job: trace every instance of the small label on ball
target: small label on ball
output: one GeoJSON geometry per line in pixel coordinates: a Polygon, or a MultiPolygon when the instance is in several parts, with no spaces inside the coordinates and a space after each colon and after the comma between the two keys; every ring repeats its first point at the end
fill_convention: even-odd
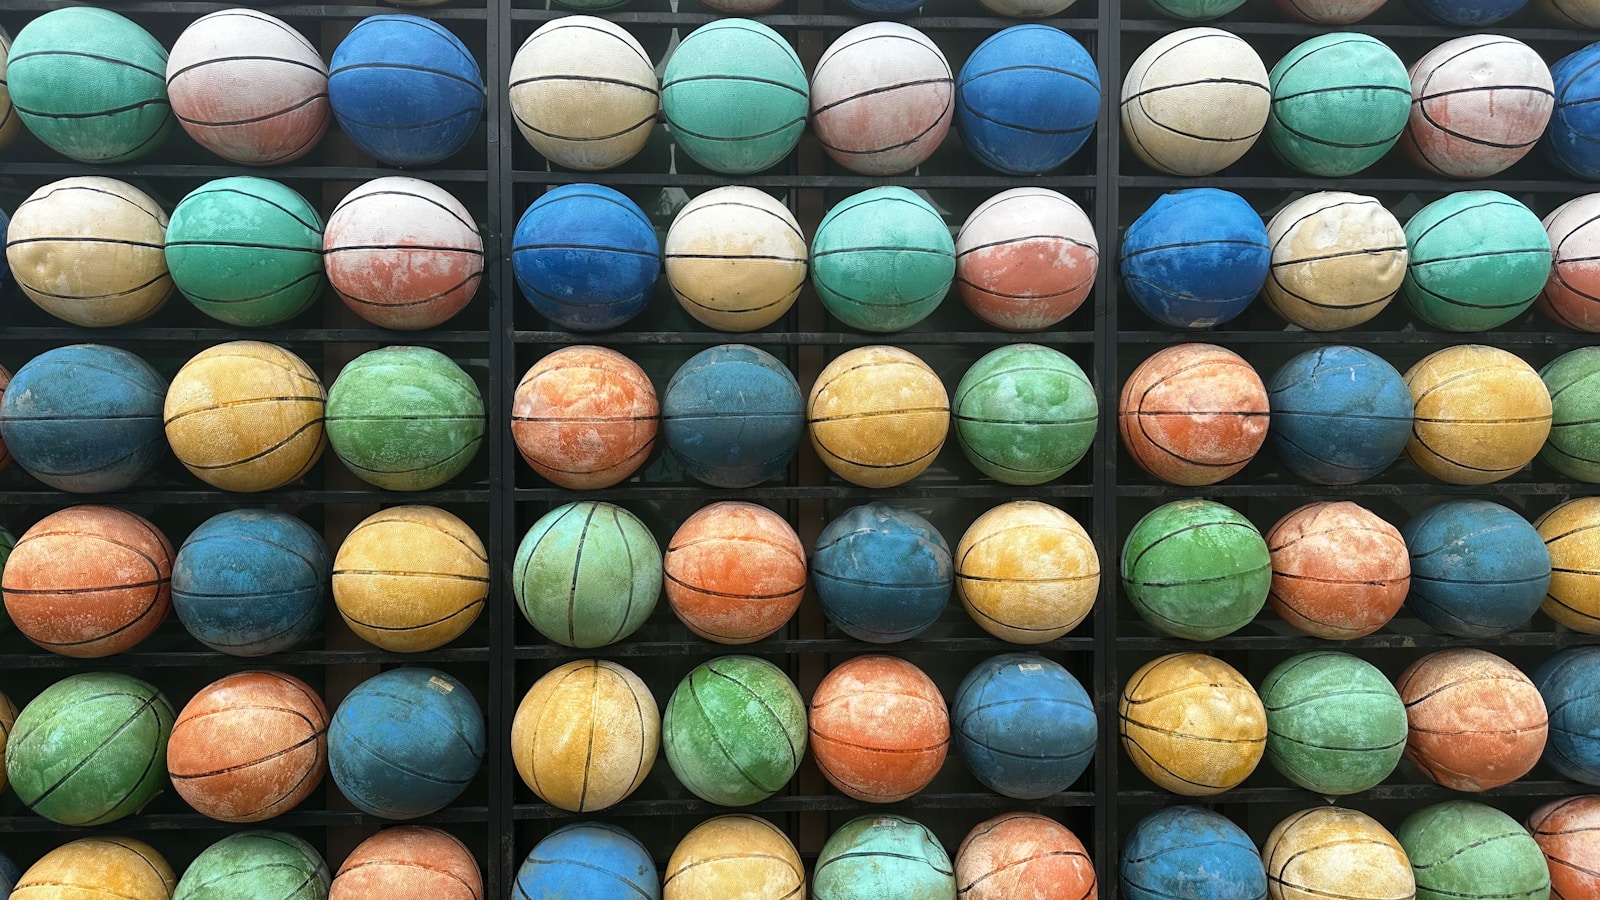
{"type": "Polygon", "coordinates": [[[428,683],[432,688],[442,694],[448,695],[453,692],[453,686],[447,681],[437,676],[431,676],[428,683]]]}
{"type": "Polygon", "coordinates": [[[1038,663],[1022,663],[1018,665],[1019,671],[1029,672],[1036,671],[1041,671],[1044,667],[1038,663]]]}
{"type": "Polygon", "coordinates": [[[884,817],[874,819],[872,827],[877,828],[896,828],[902,823],[897,819],[884,817]]]}

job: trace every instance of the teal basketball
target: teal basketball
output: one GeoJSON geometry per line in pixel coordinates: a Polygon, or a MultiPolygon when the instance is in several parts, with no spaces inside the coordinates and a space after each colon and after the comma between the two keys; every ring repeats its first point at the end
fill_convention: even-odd
{"type": "Polygon", "coordinates": [[[946,850],[928,828],[912,819],[890,814],[869,814],[852,819],[829,837],[818,856],[813,881],[813,900],[957,900],[957,891],[954,870],[946,850]]]}
{"type": "Polygon", "coordinates": [[[1550,239],[1538,217],[1517,200],[1497,191],[1462,191],[1445,196],[1420,210],[1405,225],[1410,261],[1400,290],[1413,314],[1428,325],[1450,332],[1485,331],[1510,322],[1529,308],[1541,291],[1551,272],[1552,252],[1550,239]]]}
{"type": "Polygon", "coordinates": [[[1539,454],[1539,459],[1569,478],[1590,483],[1600,483],[1600,348],[1584,346],[1554,359],[1540,370],[1540,375],[1550,393],[1553,411],[1550,433],[1539,454]]]}
{"type": "Polygon", "coordinates": [[[1270,555],[1264,537],[1246,517],[1225,505],[1207,500],[1178,500],[1156,508],[1137,522],[1125,541],[1120,571],[1127,594],[1137,612],[1153,627],[1171,636],[1193,640],[1209,640],[1234,632],[1250,622],[1265,604],[1271,581],[1270,555]]]}
{"type": "Polygon", "coordinates": [[[1078,364],[1060,351],[1033,344],[1015,344],[992,351],[977,361],[962,378],[955,392],[951,410],[958,442],[969,461],[984,474],[1010,485],[1036,485],[1058,478],[1077,465],[1090,448],[1096,432],[1099,408],[1092,384],[1078,364]]]}
{"type": "Polygon", "coordinates": [[[4,72],[13,107],[29,130],[51,149],[82,163],[115,163],[135,159],[155,149],[173,128],[173,118],[165,84],[167,54],[161,44],[143,28],[113,11],[88,7],[68,7],[43,14],[22,29],[12,44],[4,72]]]}
{"type": "Polygon", "coordinates": [[[774,664],[751,656],[726,656],[699,665],[678,684],[665,709],[662,724],[662,746],[672,771],[683,785],[702,799],[725,806],[743,806],[763,800],[780,791],[795,774],[803,757],[808,735],[805,703],[789,678],[774,664]]]}
{"type": "Polygon", "coordinates": [[[323,289],[323,222],[313,207],[297,192],[275,181],[254,177],[230,177],[212,181],[186,196],[173,211],[168,225],[165,254],[172,281],[199,311],[228,324],[246,328],[279,324],[303,312],[315,302],[323,289]]]}
{"type": "Polygon", "coordinates": [[[1534,838],[1512,817],[1484,804],[1456,799],[1430,806],[1408,816],[1394,833],[1411,862],[1416,882],[1416,900],[1546,900],[1550,895],[1549,867],[1534,838]]]}
{"type": "Polygon", "coordinates": [[[232,834],[215,843],[199,854],[184,872],[174,891],[173,900],[327,900],[331,884],[330,873],[321,855],[305,840],[285,832],[260,830],[232,834]]]}
{"type": "Polygon", "coordinates": [[[1403,753],[1407,735],[1407,714],[1400,696],[1386,676],[1372,664],[1349,654],[1330,651],[1313,651],[1290,658],[1274,668],[1260,685],[1260,694],[1266,710],[1268,732],[1265,756],[1277,770],[1299,786],[1323,796],[1339,796],[1364,791],[1382,782],[1394,770],[1403,753]]]}
{"type": "Polygon", "coordinates": [[[1285,162],[1304,173],[1326,177],[1342,177],[1360,172],[1378,161],[1395,145],[1407,124],[1411,107],[1411,81],[1403,62],[1388,46],[1374,38],[1354,32],[1321,35],[1296,46],[1269,73],[1272,102],[1265,133],[1272,147],[1285,162]]]}
{"type": "Polygon", "coordinates": [[[330,445],[346,467],[363,480],[389,491],[418,491],[440,486],[465,470],[476,456],[485,432],[485,409],[478,386],[453,360],[438,351],[421,347],[397,346],[366,352],[345,366],[329,390],[326,411],[326,429],[330,445]]]}
{"type": "Polygon", "coordinates": [[[1219,18],[1243,5],[1244,0],[1150,0],[1151,4],[1163,14],[1170,18],[1185,21],[1203,21],[1219,18]]]}
{"type": "Polygon", "coordinates": [[[921,321],[935,310],[948,292],[955,274],[955,246],[949,229],[938,212],[926,201],[906,188],[886,185],[855,194],[832,208],[818,225],[811,247],[812,283],[828,312],[849,327],[872,332],[897,332],[921,321]]]}
{"type": "Polygon", "coordinates": [[[732,175],[756,173],[779,163],[794,149],[805,127],[809,106],[809,90],[805,70],[793,48],[776,31],[749,19],[725,18],[704,25],[686,36],[668,59],[662,76],[661,99],[663,117],[677,145],[699,164],[720,173],[732,175]]]}
{"type": "Polygon", "coordinates": [[[644,623],[655,607],[662,588],[662,558],[659,546],[645,525],[626,509],[606,502],[586,501],[563,505],[542,516],[523,537],[514,560],[512,583],[516,601],[526,619],[545,637],[561,645],[585,649],[609,645],[628,637],[644,623]]]}

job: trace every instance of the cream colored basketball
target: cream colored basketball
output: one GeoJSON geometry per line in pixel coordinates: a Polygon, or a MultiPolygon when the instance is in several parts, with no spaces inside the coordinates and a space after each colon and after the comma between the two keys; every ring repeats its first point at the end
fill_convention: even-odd
{"type": "Polygon", "coordinates": [[[1196,176],[1213,174],[1238,160],[1251,147],[1266,125],[1271,101],[1268,74],[1260,56],[1243,39],[1216,28],[1183,29],[1160,38],[1137,58],[1122,84],[1121,119],[1126,144],[1145,162],[1157,170],[1175,175],[1196,176]]]}
{"type": "Polygon", "coordinates": [[[973,522],[961,539],[955,553],[956,590],[966,610],[984,630],[1004,640],[1022,644],[1042,643],[1061,637],[1079,625],[1092,609],[1099,587],[1101,570],[1096,550],[1087,532],[1074,518],[1054,506],[1034,501],[1014,501],[991,509],[973,522]]]}
{"type": "Polygon", "coordinates": [[[0,149],[10,145],[22,130],[22,123],[11,101],[5,76],[6,62],[9,56],[11,40],[10,36],[4,29],[0,29],[0,149]]]}
{"type": "Polygon", "coordinates": [[[694,197],[675,217],[664,244],[665,272],[672,292],[686,312],[701,323],[720,331],[741,332],[762,328],[778,320],[791,308],[806,280],[808,255],[806,241],[794,216],[782,203],[761,190],[728,185],[694,197]]]}
{"type": "Polygon", "coordinates": [[[807,410],[811,444],[827,466],[843,479],[865,487],[886,488],[909,482],[927,468],[943,446],[950,420],[948,395],[937,374],[915,355],[893,346],[865,346],[845,352],[823,369],[810,393],[807,410]]]}
{"type": "Polygon", "coordinates": [[[362,521],[342,542],[333,564],[332,595],[341,615],[353,632],[375,646],[397,652],[421,652],[445,645],[470,627],[482,611],[489,590],[489,567],[486,548],[471,527],[451,513],[429,506],[400,506],[379,512],[362,521]]]}
{"type": "Polygon", "coordinates": [[[653,766],[660,743],[660,713],[645,683],[627,668],[605,660],[581,660],[562,665],[540,678],[524,697],[514,717],[511,736],[513,760],[524,782],[545,802],[571,812],[590,812],[606,808],[626,798],[641,784],[653,766]]]}
{"type": "Polygon", "coordinates": [[[1331,331],[1354,327],[1372,319],[1388,306],[1404,280],[1409,254],[1405,232],[1397,219],[1373,197],[1344,192],[1331,191],[1309,194],[1288,204],[1271,219],[1268,230],[1272,266],[1263,293],[1269,308],[1286,321],[1312,331],[1331,331]]]}
{"type": "Polygon", "coordinates": [[[1534,523],[1551,557],[1552,577],[1541,609],[1559,624],[1577,631],[1592,634],[1600,633],[1600,498],[1586,497],[1566,502],[1548,511],[1534,523]]]}
{"type": "Polygon", "coordinates": [[[664,875],[663,900],[794,900],[805,896],[804,866],[789,838],[768,820],[750,815],[727,815],[711,819],[695,827],[680,842],[670,857],[664,875]]]}
{"type": "Polygon", "coordinates": [[[1118,707],[1123,748],[1142,773],[1161,788],[1187,796],[1207,796],[1225,792],[1245,780],[1258,764],[1264,752],[1267,733],[1265,708],[1256,691],[1237,670],[1217,658],[1198,653],[1175,653],[1153,660],[1136,671],[1126,684],[1118,707]]]}
{"type": "Polygon", "coordinates": [[[1507,351],[1483,345],[1461,345],[1437,351],[1417,362],[1404,376],[1415,404],[1414,425],[1405,451],[1411,460],[1430,475],[1452,484],[1486,484],[1508,477],[1530,462],[1544,445],[1552,424],[1552,402],[1544,382],[1529,364],[1507,351]]]}
{"type": "Polygon", "coordinates": [[[1362,812],[1335,807],[1317,807],[1292,814],[1280,822],[1267,837],[1262,849],[1271,900],[1413,900],[1416,890],[1410,861],[1398,841],[1378,822],[1362,812]]]}
{"type": "Polygon", "coordinates": [[[654,67],[641,45],[628,32],[606,20],[588,16],[565,16],[548,22],[531,34],[515,55],[510,72],[510,105],[519,130],[532,147],[556,165],[583,171],[597,171],[620,165],[635,156],[645,145],[657,121],[660,86],[654,67]]]}
{"type": "Polygon", "coordinates": [[[167,216],[153,199],[135,187],[114,179],[90,176],[62,179],[38,189],[16,209],[7,232],[6,257],[14,277],[28,298],[46,312],[72,324],[89,327],[113,327],[141,321],[160,309],[173,289],[164,254],[167,216]]]}

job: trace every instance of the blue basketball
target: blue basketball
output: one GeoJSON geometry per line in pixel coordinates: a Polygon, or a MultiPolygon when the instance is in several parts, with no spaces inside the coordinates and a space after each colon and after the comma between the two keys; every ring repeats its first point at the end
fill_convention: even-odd
{"type": "Polygon", "coordinates": [[[1600,785],[1600,647],[1590,646],[1566,650],[1551,657],[1534,671],[1532,678],[1544,701],[1549,717],[1549,726],[1544,758],[1565,777],[1588,785],[1600,785]]]}
{"type": "Polygon", "coordinates": [[[1555,105],[1546,133],[1546,147],[1551,158],[1561,167],[1577,177],[1589,180],[1600,180],[1600,41],[1564,57],[1551,67],[1555,96],[1555,105]]]}
{"type": "Polygon", "coordinates": [[[1413,0],[1415,6],[1427,16],[1444,24],[1465,27],[1473,27],[1497,23],[1513,15],[1525,5],[1528,0],[1413,0]]]}
{"type": "Polygon", "coordinates": [[[660,878],[648,850],[631,834],[617,826],[598,822],[577,822],[553,831],[536,845],[523,862],[517,874],[514,900],[661,900],[660,878]]]}
{"type": "Polygon", "coordinates": [[[1506,633],[1528,621],[1541,605],[1551,580],[1551,558],[1537,530],[1517,512],[1485,500],[1452,500],[1431,506],[1409,520],[1400,531],[1410,554],[1413,580],[1405,603],[1419,618],[1441,632],[1462,637],[1486,637],[1506,633]]]}
{"type": "Polygon", "coordinates": [[[1401,455],[1411,434],[1414,409],[1410,391],[1400,373],[1383,359],[1364,349],[1338,345],[1321,347],[1297,355],[1278,370],[1267,386],[1271,414],[1269,434],[1280,460],[1297,475],[1320,485],[1354,484],[1380,474],[1401,455]]]}
{"type": "Polygon", "coordinates": [[[485,88],[477,62],[461,40],[441,25],[414,15],[388,14],[369,16],[356,24],[333,52],[328,85],[330,107],[340,127],[360,149],[383,163],[400,167],[420,167],[439,163],[462,149],[475,132],[485,106],[485,88]]]}
{"type": "Polygon", "coordinates": [[[1167,807],[1145,817],[1131,830],[1123,846],[1120,863],[1121,896],[1126,900],[1265,900],[1268,894],[1266,870],[1256,847],[1243,830],[1221,814],[1199,807],[1182,805],[1167,807]]]}
{"type": "Polygon", "coordinates": [[[541,196],[524,213],[515,230],[512,257],[514,272],[519,287],[535,309],[558,326],[574,331],[600,331],[615,328],[634,318],[645,308],[661,270],[661,246],[655,230],[643,211],[631,199],[612,189],[590,183],[559,186],[541,196]]]}
{"type": "Polygon", "coordinates": [[[1120,267],[1125,286],[1138,308],[1164,326],[1187,329],[1204,328],[1228,322],[1242,313],[1263,286],[1270,268],[1270,250],[1266,228],[1259,214],[1239,195],[1209,187],[1165,193],[1126,230],[1121,250],[1120,267]]]}
{"type": "Polygon", "coordinates": [[[15,373],[0,399],[0,437],[18,464],[41,482],[60,490],[85,493],[116,491],[129,487],[153,470],[166,452],[163,412],[167,383],[148,363],[128,351],[95,344],[78,344],[53,349],[36,356],[15,373]]]}
{"type": "Polygon", "coordinates": [[[1038,655],[1014,653],[993,657],[977,665],[960,684],[952,703],[951,716],[958,749],[972,774],[989,789],[1014,799],[1037,800],[1068,789],[1081,776],[1093,758],[1099,727],[1091,700],[1079,681],[1060,664],[1038,655]]]}
{"type": "Polygon", "coordinates": [[[191,532],[178,551],[172,571],[172,604],[179,619],[188,631],[209,648],[236,656],[255,657],[293,648],[310,636],[322,622],[331,568],[329,550],[321,535],[297,517],[271,510],[247,509],[218,513],[191,532]]]}
{"type": "Polygon", "coordinates": [[[387,819],[413,819],[440,810],[457,798],[477,774],[485,753],[485,722],[477,701],[462,683],[444,672],[422,666],[388,670],[358,685],[340,704],[329,726],[329,771],[342,794],[362,812],[387,819]]]}
{"type": "Polygon", "coordinates": [[[1004,29],[982,42],[962,66],[957,80],[955,122],[966,148],[984,165],[1010,175],[1042,174],[1058,167],[1082,147],[1095,126],[1101,102],[1101,88],[1095,62],[1079,41],[1058,28],[1037,24],[1023,24],[1004,29]]]}
{"type": "Polygon", "coordinates": [[[817,538],[809,574],[826,618],[854,639],[876,643],[891,643],[915,637],[933,624],[945,608],[953,586],[953,564],[950,546],[932,524],[916,513],[880,501],[854,507],[828,524],[817,538]]]}
{"type": "Polygon", "coordinates": [[[661,430],[668,447],[686,472],[709,485],[724,488],[747,488],[767,481],[785,470],[805,432],[804,402],[796,379],[780,361],[764,351],[747,345],[727,344],[701,351],[681,366],[669,382],[661,401],[661,430]]]}
{"type": "Polygon", "coordinates": [[[16,882],[20,878],[21,872],[16,863],[4,854],[0,854],[0,900],[10,897],[16,882]]]}
{"type": "Polygon", "coordinates": [[[846,0],[847,4],[860,12],[871,16],[900,15],[912,12],[921,7],[926,0],[846,0]]]}

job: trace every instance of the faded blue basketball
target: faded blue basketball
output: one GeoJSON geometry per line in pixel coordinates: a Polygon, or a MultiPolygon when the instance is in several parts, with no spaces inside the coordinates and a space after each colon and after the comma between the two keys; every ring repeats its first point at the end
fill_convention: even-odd
{"type": "Polygon", "coordinates": [[[920,8],[926,0],[846,0],[847,4],[860,12],[871,16],[898,15],[912,12],[920,8]]]}
{"type": "Polygon", "coordinates": [[[610,188],[587,183],[560,186],[542,195],[524,213],[515,230],[512,262],[518,286],[535,309],[557,326],[574,331],[600,331],[615,328],[634,318],[645,308],[661,270],[661,246],[655,230],[643,211],[629,198],[610,188]]]}
{"type": "Polygon", "coordinates": [[[1528,0],[1412,0],[1414,6],[1429,17],[1445,24],[1466,27],[1473,27],[1497,23],[1513,15],[1525,5],[1528,0]]]}
{"type": "Polygon", "coordinates": [[[1600,647],[1590,646],[1565,650],[1548,659],[1533,672],[1532,679],[1544,701],[1549,717],[1548,735],[1543,758],[1567,778],[1589,785],[1600,785],[1600,647]]]}
{"type": "Polygon", "coordinates": [[[1182,329],[1204,328],[1226,323],[1241,314],[1260,291],[1270,270],[1270,250],[1266,228],[1259,214],[1239,195],[1209,187],[1165,193],[1126,230],[1121,250],[1120,265],[1125,287],[1139,309],[1161,324],[1182,329]]]}
{"type": "Polygon", "coordinates": [[[1551,67],[1555,96],[1555,105],[1545,136],[1545,142],[1548,154],[1559,166],[1577,177],[1589,180],[1600,180],[1600,41],[1562,58],[1551,67]]]}
{"type": "Polygon", "coordinates": [[[1414,409],[1411,393],[1399,371],[1378,356],[1359,347],[1324,346],[1297,355],[1282,366],[1267,385],[1271,416],[1268,434],[1281,461],[1298,476],[1319,484],[1342,485],[1357,483],[1380,474],[1401,455],[1411,433],[1414,409]]]}
{"type": "Polygon", "coordinates": [[[1039,655],[1013,653],[993,657],[977,665],[961,683],[951,703],[951,719],[958,750],[972,774],[989,789],[1013,799],[1037,800],[1068,789],[1082,775],[1093,757],[1099,726],[1090,698],[1080,682],[1060,664],[1039,655]]]}
{"type": "Polygon", "coordinates": [[[1246,833],[1224,815],[1196,806],[1170,806],[1146,816],[1132,829],[1123,846],[1120,863],[1121,896],[1126,900],[1263,900],[1268,894],[1265,868],[1257,849],[1246,833]]]}
{"type": "Polygon", "coordinates": [[[475,132],[485,106],[485,88],[478,64],[461,40],[441,25],[417,16],[400,14],[373,15],[358,22],[333,52],[329,73],[329,104],[340,127],[360,149],[383,163],[400,167],[420,167],[439,163],[462,149],[475,132]]]}
{"type": "Polygon", "coordinates": [[[514,900],[661,900],[660,878],[648,850],[631,834],[617,826],[598,822],[579,822],[556,829],[537,844],[524,860],[517,874],[514,900]]]}
{"type": "Polygon", "coordinates": [[[94,344],[78,344],[49,350],[32,359],[16,372],[0,399],[0,437],[18,464],[41,482],[61,490],[82,493],[117,491],[131,486],[153,470],[167,450],[162,413],[168,383],[145,361],[126,350],[94,344]]]}
{"type": "Polygon", "coordinates": [[[1080,42],[1060,29],[1038,24],[1023,24],[1004,29],[982,42],[962,66],[957,80],[955,122],[966,148],[984,165],[1010,175],[1042,174],[1060,166],[1083,146],[1095,126],[1101,103],[1101,87],[1094,60],[1080,42]]]}
{"type": "Polygon", "coordinates": [[[950,547],[942,535],[925,518],[908,510],[877,501],[852,508],[828,524],[817,538],[810,570],[812,583],[827,619],[855,639],[876,643],[891,643],[915,637],[933,624],[945,608],[953,586],[953,561],[950,547]]]}
{"type": "Polygon", "coordinates": [[[478,703],[469,690],[451,675],[431,668],[409,667],[386,671],[358,685],[337,708],[329,727],[329,770],[340,792],[362,812],[387,819],[411,819],[438,811],[457,798],[477,774],[485,753],[485,722],[478,703]]]}
{"type": "Polygon", "coordinates": [[[20,878],[21,872],[17,864],[4,854],[0,854],[0,900],[10,897],[16,882],[20,878]]]}
{"type": "Polygon", "coordinates": [[[747,488],[764,482],[784,472],[805,432],[804,402],[796,379],[780,361],[764,351],[748,345],[728,344],[701,351],[681,366],[669,382],[661,401],[661,428],[665,442],[684,470],[700,481],[721,488],[747,488]]]}
{"type": "Polygon", "coordinates": [[[255,657],[293,648],[310,636],[322,622],[331,570],[330,552],[322,536],[299,518],[280,512],[258,508],[220,512],[191,532],[179,549],[172,570],[172,605],[177,616],[188,631],[209,648],[236,656],[255,657]]]}
{"type": "Polygon", "coordinates": [[[1551,561],[1541,536],[1525,518],[1507,507],[1485,500],[1454,500],[1437,504],[1416,515],[1400,530],[1410,555],[1413,579],[1405,603],[1419,618],[1439,631],[1462,637],[1486,637],[1508,632],[1528,621],[1541,605],[1551,580],[1551,561]]]}

